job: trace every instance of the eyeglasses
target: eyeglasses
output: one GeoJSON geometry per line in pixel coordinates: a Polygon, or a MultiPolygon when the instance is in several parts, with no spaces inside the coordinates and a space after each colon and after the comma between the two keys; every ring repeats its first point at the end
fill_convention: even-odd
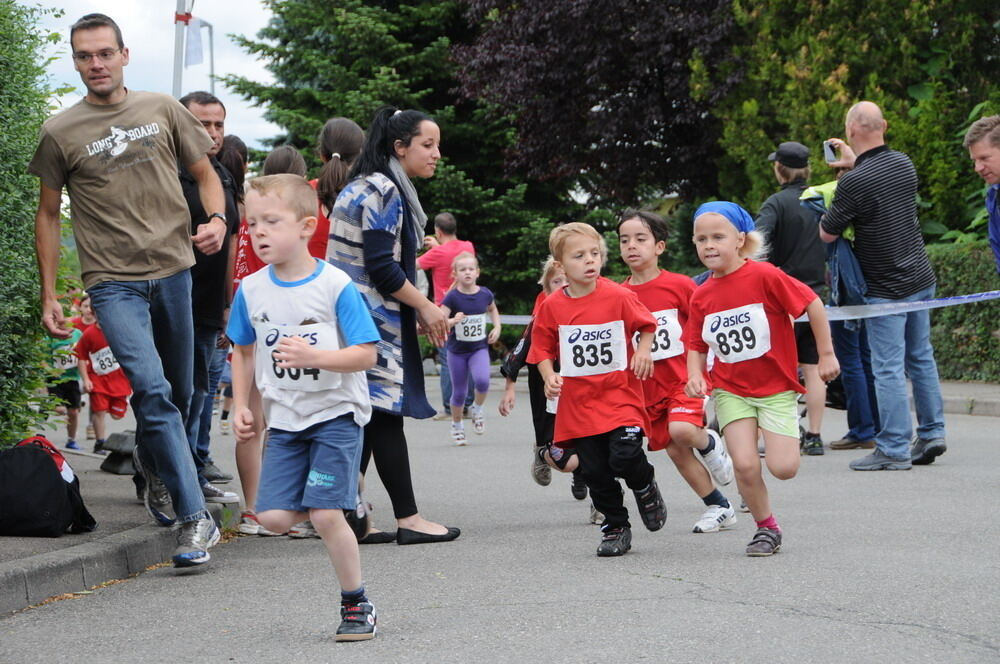
{"type": "Polygon", "coordinates": [[[97,58],[106,63],[111,61],[122,49],[116,49],[114,50],[103,50],[96,53],[76,52],[72,54],[72,58],[77,62],[84,65],[94,58],[97,58]]]}

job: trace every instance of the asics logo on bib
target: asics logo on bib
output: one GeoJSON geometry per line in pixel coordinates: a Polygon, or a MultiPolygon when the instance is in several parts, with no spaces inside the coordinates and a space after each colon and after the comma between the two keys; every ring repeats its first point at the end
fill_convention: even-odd
{"type": "Polygon", "coordinates": [[[309,333],[292,335],[286,334],[281,334],[280,330],[276,329],[272,329],[267,335],[265,339],[265,344],[268,346],[274,346],[281,337],[285,337],[298,336],[309,342],[310,345],[317,345],[317,333],[309,333]]]}
{"type": "Polygon", "coordinates": [[[589,330],[585,331],[578,328],[569,334],[567,339],[568,343],[572,344],[578,341],[584,342],[593,341],[607,340],[612,338],[612,329],[589,330]]]}
{"type": "Polygon", "coordinates": [[[726,316],[716,316],[713,320],[710,327],[710,331],[713,332],[717,331],[720,327],[727,328],[742,324],[750,323],[751,318],[750,313],[745,311],[739,314],[726,316]]]}

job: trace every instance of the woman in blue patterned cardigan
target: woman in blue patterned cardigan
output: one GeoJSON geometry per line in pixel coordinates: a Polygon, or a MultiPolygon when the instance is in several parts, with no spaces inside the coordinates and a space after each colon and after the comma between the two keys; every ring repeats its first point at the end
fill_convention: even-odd
{"type": "MultiPolygon", "coordinates": [[[[413,493],[406,441],[403,429],[403,416],[426,419],[436,414],[426,399],[417,332],[425,333],[434,345],[443,346],[448,331],[444,313],[413,285],[416,278],[416,252],[422,240],[427,219],[411,182],[412,177],[433,177],[440,155],[440,130],[436,123],[420,111],[383,107],[375,113],[361,154],[350,173],[351,182],[338,195],[331,218],[327,260],[349,274],[367,301],[380,333],[377,365],[367,373],[373,412],[371,421],[365,428],[361,473],[365,473],[371,457],[390,497],[398,528],[395,539],[400,545],[454,540],[461,531],[426,520],[419,514],[413,493]]],[[[375,532],[366,536],[362,542],[384,542],[393,540],[392,534],[375,532]]]]}

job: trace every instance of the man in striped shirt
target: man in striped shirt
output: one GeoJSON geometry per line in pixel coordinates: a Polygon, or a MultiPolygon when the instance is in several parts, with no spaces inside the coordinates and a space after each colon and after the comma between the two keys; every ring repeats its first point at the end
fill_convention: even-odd
{"type": "MultiPolygon", "coordinates": [[[[865,100],[850,108],[845,123],[847,141],[830,139],[841,152],[841,159],[830,166],[851,168],[840,179],[831,209],[820,222],[820,237],[831,243],[852,224],[855,230],[854,249],[868,285],[867,302],[873,304],[933,299],[937,282],[925,249],[917,216],[916,199],[918,180],[914,166],[905,154],[890,149],[885,143],[886,123],[878,106],[865,100]]],[[[929,311],[885,315],[867,319],[881,430],[876,434],[876,451],[850,463],[853,470],[909,470],[912,464],[927,464],[946,451],[942,397],[930,336],[929,311]],[[911,441],[913,431],[906,386],[907,376],[911,380],[918,424],[916,438],[911,441]]]]}

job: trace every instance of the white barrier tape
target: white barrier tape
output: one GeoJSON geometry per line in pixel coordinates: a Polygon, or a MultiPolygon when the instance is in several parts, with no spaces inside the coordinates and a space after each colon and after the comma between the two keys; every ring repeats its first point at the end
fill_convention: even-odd
{"type": "MultiPolygon", "coordinates": [[[[914,311],[934,309],[959,305],[1000,299],[1000,290],[928,300],[901,302],[891,302],[874,304],[839,307],[826,307],[827,318],[831,321],[840,321],[867,318],[885,315],[906,313],[914,311]]],[[[532,320],[530,315],[500,315],[501,325],[525,326],[532,320]]],[[[808,320],[808,316],[804,315],[795,320],[800,323],[808,320]]]]}

